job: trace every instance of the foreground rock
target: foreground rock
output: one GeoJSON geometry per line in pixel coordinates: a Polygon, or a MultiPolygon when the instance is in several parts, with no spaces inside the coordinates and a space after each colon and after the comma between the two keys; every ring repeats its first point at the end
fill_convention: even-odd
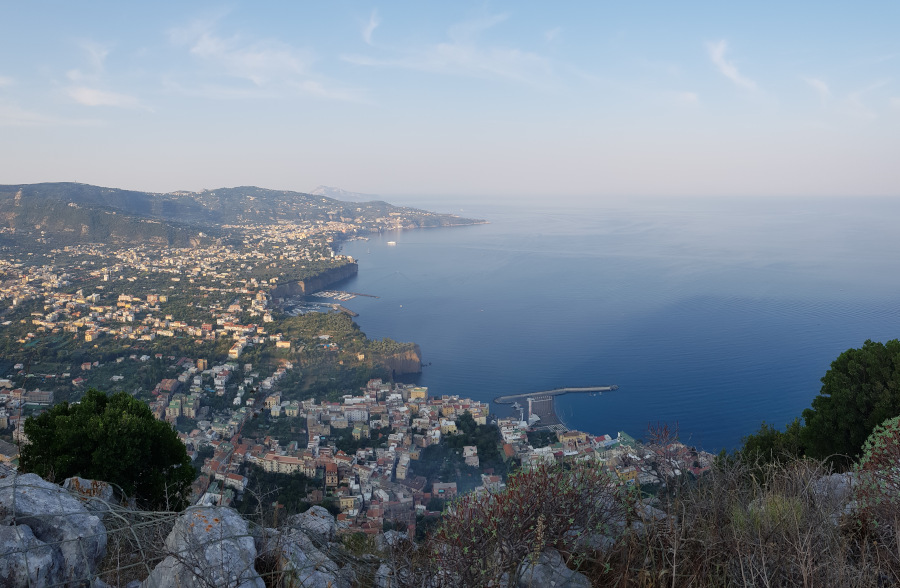
{"type": "Polygon", "coordinates": [[[142,584],[142,588],[196,588],[212,586],[225,586],[237,588],[265,588],[265,584],[255,568],[257,550],[247,522],[234,510],[222,507],[199,507],[187,509],[177,520],[165,543],[169,554],[152,572],[142,584]]]}
{"type": "Polygon", "coordinates": [[[541,553],[537,560],[532,562],[530,557],[525,559],[519,569],[518,580],[517,584],[518,588],[591,588],[591,582],[585,575],[569,569],[558,552],[552,549],[548,549],[541,553]]]}
{"type": "Polygon", "coordinates": [[[64,489],[33,474],[0,477],[0,576],[0,586],[41,586],[51,584],[78,586],[94,578],[97,566],[106,554],[107,532],[100,518],[89,512],[80,501],[72,496],[64,489]]]}
{"type": "Polygon", "coordinates": [[[321,543],[327,543],[334,539],[336,531],[336,523],[335,518],[328,510],[321,506],[315,505],[310,508],[306,511],[300,514],[292,516],[289,520],[289,526],[293,528],[298,528],[304,532],[307,536],[321,543]]]}
{"type": "Polygon", "coordinates": [[[283,586],[291,588],[349,588],[353,585],[354,573],[350,568],[342,568],[318,548],[313,543],[302,531],[294,529],[280,535],[272,547],[272,551],[279,561],[277,573],[281,578],[283,586]]]}
{"type": "Polygon", "coordinates": [[[305,512],[291,517],[287,528],[280,531],[267,530],[260,552],[262,561],[274,562],[273,568],[280,581],[279,585],[289,588],[349,588],[355,584],[355,574],[350,566],[341,567],[326,552],[333,553],[337,545],[329,542],[335,538],[336,524],[335,517],[322,506],[314,506],[305,512]]]}
{"type": "Polygon", "coordinates": [[[88,511],[102,518],[108,513],[115,499],[113,487],[109,483],[101,481],[85,479],[80,477],[72,477],[65,480],[62,487],[82,502],[88,511]]]}

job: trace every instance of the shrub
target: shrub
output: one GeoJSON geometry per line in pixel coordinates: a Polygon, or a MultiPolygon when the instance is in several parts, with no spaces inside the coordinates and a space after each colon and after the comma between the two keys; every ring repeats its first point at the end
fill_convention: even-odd
{"type": "Polygon", "coordinates": [[[392,559],[399,573],[395,576],[402,586],[420,585],[423,579],[431,577],[436,586],[487,586],[514,585],[520,565],[527,557],[537,558],[545,548],[554,548],[569,557],[569,563],[577,565],[579,548],[592,538],[613,533],[617,523],[621,523],[632,495],[629,489],[593,463],[579,463],[569,466],[546,465],[513,474],[508,479],[506,489],[497,493],[468,494],[450,505],[439,529],[417,549],[407,542],[394,550],[392,559]]]}
{"type": "Polygon", "coordinates": [[[863,446],[863,454],[856,467],[857,480],[856,489],[856,496],[861,513],[866,521],[877,525],[889,525],[893,528],[900,528],[900,417],[894,417],[886,420],[875,428],[863,446]]]}

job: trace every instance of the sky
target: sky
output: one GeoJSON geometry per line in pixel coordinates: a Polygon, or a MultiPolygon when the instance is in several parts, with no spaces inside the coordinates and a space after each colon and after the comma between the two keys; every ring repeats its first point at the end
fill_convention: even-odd
{"type": "Polygon", "coordinates": [[[643,196],[900,196],[900,2],[521,2],[175,2],[116,2],[0,2],[0,184],[68,181],[159,192],[248,185],[307,192],[321,184],[374,195],[487,196],[509,200],[559,197],[573,202],[643,196]]]}

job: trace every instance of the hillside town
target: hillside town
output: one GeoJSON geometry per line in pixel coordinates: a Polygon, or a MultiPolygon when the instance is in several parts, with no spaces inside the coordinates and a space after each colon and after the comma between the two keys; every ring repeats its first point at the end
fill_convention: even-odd
{"type": "Polygon", "coordinates": [[[225,225],[239,239],[201,238],[186,248],[151,242],[125,245],[78,242],[54,247],[45,234],[2,228],[17,239],[0,257],[0,346],[0,430],[8,435],[0,444],[0,461],[15,468],[19,445],[28,442],[23,423],[59,402],[77,402],[87,388],[125,392],[146,403],[155,418],[175,427],[198,471],[191,502],[203,505],[241,505],[258,492],[266,475],[303,477],[303,503],[330,505],[343,529],[375,534],[387,528],[413,530],[422,516],[435,515],[451,500],[466,492],[495,492],[503,488],[508,472],[550,463],[589,461],[599,464],[622,482],[652,490],[675,476],[700,476],[712,465],[712,456],[676,442],[641,444],[625,433],[598,436],[560,427],[548,436],[534,435],[541,424],[536,414],[505,417],[491,413],[487,403],[454,395],[431,393],[426,387],[395,382],[389,358],[406,344],[369,341],[350,319],[350,311],[325,300],[347,301],[355,294],[325,289],[329,281],[318,278],[337,268],[355,268],[354,259],[339,254],[339,242],[371,232],[407,226],[416,219],[395,211],[376,218],[352,218],[335,209],[320,219],[225,225]],[[320,282],[297,299],[278,286],[311,278],[320,282]],[[360,383],[341,377],[346,373],[369,374],[360,383]]]}
{"type": "MultiPolygon", "coordinates": [[[[330,500],[339,507],[338,522],[348,530],[374,534],[383,530],[385,521],[415,528],[416,516],[426,514],[434,498],[444,502],[460,494],[456,482],[427,479],[413,473],[424,449],[458,434],[458,418],[467,413],[478,426],[495,425],[502,455],[528,469],[539,464],[583,460],[595,461],[626,483],[651,488],[663,485],[674,476],[687,475],[700,476],[712,466],[713,455],[693,449],[675,441],[667,445],[641,444],[626,434],[596,436],[577,431],[559,432],[556,442],[539,448],[529,444],[529,424],[516,418],[496,418],[485,403],[452,395],[430,396],[427,388],[372,379],[358,394],[348,394],[334,402],[288,400],[278,384],[295,367],[287,361],[265,378],[250,365],[227,362],[211,366],[205,360],[182,358],[173,363],[181,371],[173,378],[163,378],[153,390],[150,406],[156,418],[174,424],[183,416],[196,423],[196,427],[178,434],[194,459],[207,447],[213,453],[198,463],[200,473],[193,487],[195,504],[232,506],[253,484],[252,464],[271,474],[302,474],[315,483],[307,498],[313,504],[330,500]],[[285,442],[274,436],[252,437],[244,433],[248,421],[261,418],[296,422],[306,433],[307,443],[285,442]],[[349,454],[336,447],[333,434],[348,431],[361,448],[349,454]],[[211,412],[208,400],[234,391],[230,409],[211,412]],[[377,448],[365,444],[373,431],[390,431],[377,448]]],[[[25,404],[49,404],[48,395],[38,390],[1,388],[2,425],[12,424],[9,417],[25,404]]],[[[481,471],[477,446],[464,446],[461,452],[465,465],[479,470],[481,483],[474,491],[496,491],[504,487],[504,478],[491,471],[481,471]]],[[[0,447],[8,464],[15,465],[15,445],[7,443],[0,447]]],[[[147,357],[128,358],[128,361],[151,361],[147,357]]]]}

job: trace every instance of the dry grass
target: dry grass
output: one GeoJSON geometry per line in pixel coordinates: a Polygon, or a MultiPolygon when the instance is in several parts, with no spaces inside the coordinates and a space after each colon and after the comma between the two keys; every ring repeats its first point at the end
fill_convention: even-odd
{"type": "Polygon", "coordinates": [[[641,528],[624,533],[608,551],[594,553],[585,571],[596,586],[654,586],[685,587],[753,586],[768,587],[892,586],[900,582],[900,541],[892,552],[885,547],[885,533],[862,520],[855,511],[845,512],[845,502],[831,498],[821,490],[821,480],[830,473],[820,461],[796,460],[778,465],[762,466],[732,462],[718,467],[696,484],[681,486],[659,505],[669,515],[663,520],[645,522],[641,528]]]}
{"type": "MultiPolygon", "coordinates": [[[[383,562],[390,567],[396,588],[514,586],[523,560],[536,560],[544,549],[557,549],[569,567],[583,572],[595,586],[628,587],[859,587],[900,585],[900,500],[880,502],[878,510],[847,508],[847,501],[865,497],[864,493],[839,497],[823,490],[823,482],[832,472],[822,462],[797,459],[774,465],[746,464],[734,459],[718,464],[699,481],[683,481],[653,503],[658,510],[647,510],[636,492],[625,489],[594,465],[541,468],[512,477],[506,491],[492,495],[467,495],[454,504],[438,529],[422,543],[399,540],[384,553],[377,553],[371,538],[350,535],[335,543],[315,545],[339,566],[354,569],[357,587],[375,585],[375,572],[383,562]]],[[[113,587],[143,579],[166,555],[165,540],[179,513],[149,512],[111,505],[104,518],[108,534],[107,555],[96,575],[113,587]]],[[[279,556],[279,542],[289,541],[289,535],[265,529],[268,518],[257,512],[261,524],[252,525],[264,546],[255,565],[268,586],[290,585],[279,556]]]]}

